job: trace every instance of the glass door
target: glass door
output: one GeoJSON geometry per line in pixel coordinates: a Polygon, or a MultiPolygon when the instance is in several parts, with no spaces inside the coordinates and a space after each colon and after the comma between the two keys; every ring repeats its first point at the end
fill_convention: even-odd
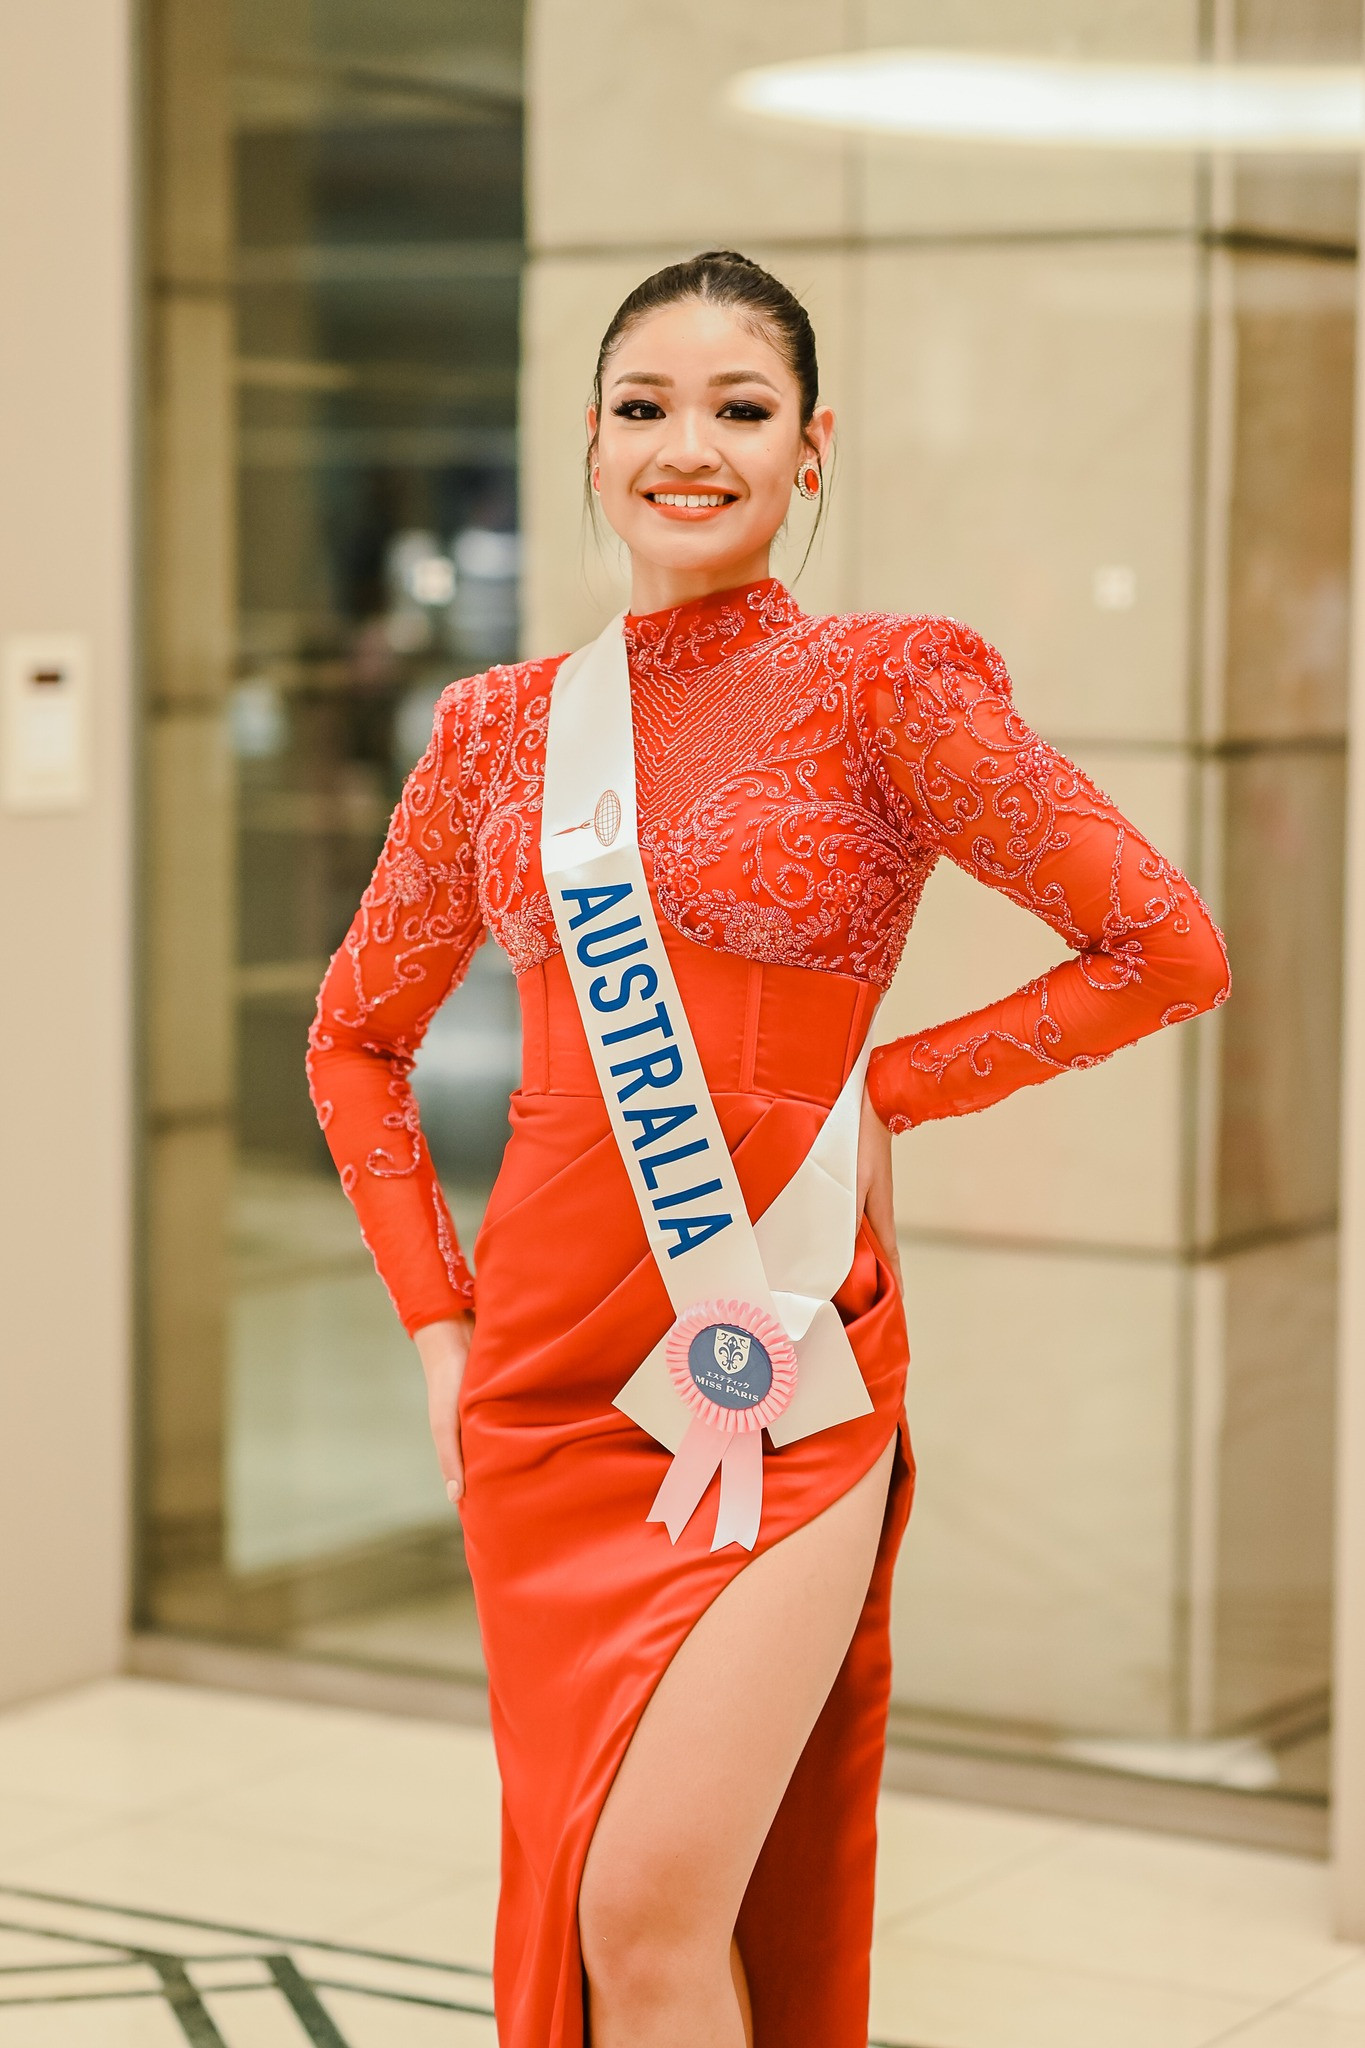
{"type": "MultiPolygon", "coordinates": [[[[450,680],[516,654],[519,584],[516,411],[522,234],[521,8],[477,1],[235,6],[206,38],[199,12],[169,0],[150,25],[150,572],[148,1201],[147,1376],[143,1604],[151,1624],[390,1664],[480,1670],[458,1534],[426,1435],[423,1380],[340,1189],[307,1095],[302,1056],[318,983],[363,890],[404,777],[425,746],[437,697],[450,680]]],[[[503,958],[489,947],[432,1026],[415,1081],[433,1152],[466,1242],[471,1239],[502,1148],[519,1055],[514,988],[503,958]]]]}

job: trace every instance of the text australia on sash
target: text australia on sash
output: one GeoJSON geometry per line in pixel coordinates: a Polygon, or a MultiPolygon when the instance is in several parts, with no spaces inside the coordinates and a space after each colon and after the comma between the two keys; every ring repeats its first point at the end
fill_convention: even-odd
{"type": "Polygon", "coordinates": [[[667,1007],[658,997],[659,975],[654,966],[638,957],[651,949],[639,914],[633,908],[637,884],[624,881],[585,887],[556,886],[565,906],[573,908],[567,922],[579,963],[588,970],[602,969],[589,984],[584,1026],[597,1037],[608,1104],[630,1140],[622,1155],[639,1185],[641,1205],[664,1238],[670,1260],[691,1251],[733,1224],[732,1213],[717,1212],[713,1197],[724,1192],[724,1181],[706,1174],[714,1164],[711,1139],[688,1129],[699,1113],[691,1089],[683,1080],[685,1063],[667,1007]]]}

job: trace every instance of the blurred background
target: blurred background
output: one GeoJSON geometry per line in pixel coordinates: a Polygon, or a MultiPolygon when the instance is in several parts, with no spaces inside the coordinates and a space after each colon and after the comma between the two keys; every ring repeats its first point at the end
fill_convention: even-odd
{"type": "MultiPolygon", "coordinates": [[[[1079,761],[1198,883],[1227,932],[1237,985],[1228,1009],[1057,1085],[898,1140],[898,1201],[914,1362],[909,1405],[923,1479],[897,1588],[892,1772],[918,1786],[1320,1850],[1328,1821],[1342,920],[1358,176],[1349,149],[1214,150],[980,135],[942,139],[775,118],[737,104],[732,82],[755,66],[894,48],[1118,66],[1360,64],[1359,0],[952,0],[685,0],[148,0],[135,21],[101,10],[65,99],[96,173],[67,173],[41,109],[16,107],[5,203],[44,318],[0,317],[9,442],[28,482],[5,507],[0,630],[70,632],[90,657],[88,773],[73,801],[13,801],[0,829],[20,960],[10,1008],[13,1415],[52,1445],[15,1479],[14,1694],[98,1665],[132,1613],[140,1668],[309,1685],[478,1688],[481,1654],[460,1544],[428,1442],[421,1372],[360,1241],[308,1103],[301,1056],[319,977],[345,930],[442,687],[493,662],[577,645],[623,597],[621,562],[583,523],[580,423],[598,337],[623,293],[660,262],[722,243],[769,263],[809,304],[840,433],[828,520],[796,593],[806,607],[958,614],[1004,650],[1025,716],[1079,761]],[[50,184],[42,249],[24,239],[33,181],[50,184]]],[[[467,1246],[497,1167],[520,1056],[511,970],[491,945],[434,1021],[416,1076],[427,1132],[467,1246]]],[[[888,1037],[987,1000],[1055,959],[1054,935],[945,866],[934,876],[879,1028],[888,1037]]],[[[82,0],[6,30],[57,89],[82,0]]]]}

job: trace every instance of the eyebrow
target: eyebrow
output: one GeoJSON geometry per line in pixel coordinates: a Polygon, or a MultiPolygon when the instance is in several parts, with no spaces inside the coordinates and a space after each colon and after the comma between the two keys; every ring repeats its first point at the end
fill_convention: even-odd
{"type": "MultiPolygon", "coordinates": [[[[755,370],[735,370],[716,374],[707,381],[710,387],[729,387],[749,383],[759,383],[778,394],[778,387],[762,373],[755,370]]],[[[613,385],[628,382],[659,388],[671,388],[675,380],[661,373],[627,371],[619,374],[613,381],[613,385]]]]}

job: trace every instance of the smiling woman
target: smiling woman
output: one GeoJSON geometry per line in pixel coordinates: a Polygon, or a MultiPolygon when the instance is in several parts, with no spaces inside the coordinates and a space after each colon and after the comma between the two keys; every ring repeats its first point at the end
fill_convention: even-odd
{"type": "Polygon", "coordinates": [[[738,586],[766,575],[772,537],[787,515],[794,476],[807,497],[817,497],[834,433],[834,414],[818,402],[818,369],[813,329],[800,301],[756,265],[731,251],[711,251],[646,279],[624,302],[602,339],[587,418],[589,479],[610,525],[632,551],[632,603],[645,610],[717,587],[711,579],[723,562],[725,582],[738,586]],[[705,529],[705,538],[660,545],[659,521],[705,529]]]}
{"type": "Polygon", "coordinates": [[[352,928],[324,982],[311,1043],[313,1096],[344,1182],[426,1370],[432,1431],[452,1500],[459,1502],[487,1657],[505,1810],[494,1993],[503,2048],[650,2048],[866,2048],[877,1795],[888,1702],[890,1578],[913,1484],[904,1402],[907,1350],[891,1193],[889,1130],[978,1109],[1223,1001],[1228,974],[1219,936],[1187,880],[1018,715],[1001,658],[965,625],[942,617],[806,616],[768,570],[794,489],[817,492],[834,437],[808,317],[787,287],[741,256],[712,251],[646,279],[607,329],[587,417],[589,481],[631,556],[632,610],[579,654],[507,665],[447,690],[352,928]],[[525,1033],[511,1138],[477,1246],[477,1293],[427,1158],[407,1079],[426,1024],[490,930],[517,967],[525,1033]],[[931,868],[942,853],[1059,933],[1073,956],[1010,996],[869,1055],[869,1030],[931,868]],[[701,1503],[718,1471],[716,1520],[701,1503]]]}

